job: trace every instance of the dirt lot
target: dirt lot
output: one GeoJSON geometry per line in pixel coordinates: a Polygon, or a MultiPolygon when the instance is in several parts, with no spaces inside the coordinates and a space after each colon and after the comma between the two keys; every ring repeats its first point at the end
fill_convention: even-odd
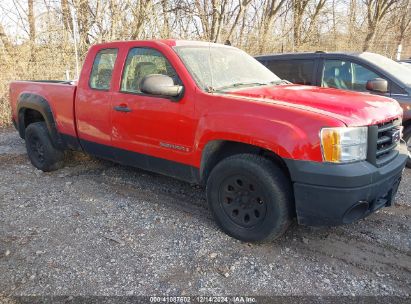
{"type": "Polygon", "coordinates": [[[41,173],[30,164],[25,153],[24,143],[13,129],[0,129],[0,294],[9,295],[203,295],[231,294],[262,295],[411,295],[411,170],[407,169],[397,197],[397,206],[386,208],[355,224],[339,227],[311,228],[293,225],[284,237],[274,243],[258,245],[243,243],[227,236],[216,227],[207,208],[204,192],[198,187],[166,177],[94,159],[78,154],[64,169],[50,173],[41,173]]]}

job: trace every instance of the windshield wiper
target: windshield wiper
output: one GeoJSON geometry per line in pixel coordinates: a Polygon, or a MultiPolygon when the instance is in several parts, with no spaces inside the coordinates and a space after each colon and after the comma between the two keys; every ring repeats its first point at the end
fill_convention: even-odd
{"type": "Polygon", "coordinates": [[[268,85],[268,83],[252,82],[237,82],[239,83],[234,83],[229,85],[223,86],[216,88],[210,88],[211,91],[219,91],[231,88],[234,88],[246,86],[259,86],[268,85]]]}

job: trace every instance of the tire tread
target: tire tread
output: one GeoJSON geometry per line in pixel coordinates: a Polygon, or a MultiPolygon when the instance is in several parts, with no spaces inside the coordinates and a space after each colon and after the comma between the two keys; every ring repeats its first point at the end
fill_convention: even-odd
{"type": "MultiPolygon", "coordinates": [[[[237,154],[226,158],[219,162],[212,170],[207,183],[207,197],[210,201],[210,179],[216,178],[213,176],[219,173],[220,170],[224,170],[224,167],[229,166],[235,163],[240,164],[251,169],[264,180],[270,180],[270,184],[273,188],[269,190],[279,193],[278,189],[281,189],[280,194],[281,194],[277,201],[280,206],[281,213],[279,217],[280,220],[273,230],[261,240],[251,240],[254,241],[272,241],[283,235],[291,223],[293,211],[293,194],[291,182],[279,166],[274,163],[274,161],[259,155],[253,154],[237,154]]],[[[233,235],[225,228],[223,223],[221,223],[217,220],[219,227],[228,234],[233,235]]],[[[213,208],[211,208],[214,216],[216,218],[213,208]]]]}
{"type": "Polygon", "coordinates": [[[28,125],[25,131],[26,146],[28,155],[31,162],[37,169],[47,172],[54,171],[63,167],[64,165],[64,151],[59,150],[54,147],[51,140],[47,127],[45,122],[35,122],[28,125]],[[28,138],[33,135],[35,135],[41,140],[46,152],[45,155],[45,161],[43,165],[38,165],[30,154],[30,150],[28,146],[29,142],[28,138]]]}

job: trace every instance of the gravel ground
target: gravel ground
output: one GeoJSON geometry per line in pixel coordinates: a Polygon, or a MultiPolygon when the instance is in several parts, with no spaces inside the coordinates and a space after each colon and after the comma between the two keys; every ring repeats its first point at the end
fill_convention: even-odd
{"type": "Polygon", "coordinates": [[[311,228],[293,224],[284,237],[273,243],[256,245],[238,241],[227,236],[218,229],[212,219],[201,188],[166,177],[92,158],[79,154],[61,170],[44,174],[29,163],[23,142],[13,129],[0,129],[0,296],[21,295],[212,295],[242,294],[251,295],[390,295],[411,296],[411,169],[406,169],[398,194],[396,207],[384,209],[354,224],[337,227],[311,228]]]}

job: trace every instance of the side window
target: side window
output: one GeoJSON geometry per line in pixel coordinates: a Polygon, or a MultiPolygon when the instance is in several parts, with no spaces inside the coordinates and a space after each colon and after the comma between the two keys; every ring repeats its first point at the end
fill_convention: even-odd
{"type": "Polygon", "coordinates": [[[284,79],[296,84],[310,85],[314,85],[313,73],[314,65],[314,60],[279,60],[275,61],[268,61],[267,66],[272,72],[282,79],[284,79]]]}
{"type": "Polygon", "coordinates": [[[406,91],[394,83],[393,82],[389,82],[390,86],[390,93],[396,95],[394,94],[404,95],[408,95],[406,91]]]}
{"type": "Polygon", "coordinates": [[[323,69],[321,85],[323,87],[336,88],[341,89],[352,90],[352,74],[351,63],[346,61],[336,60],[325,60],[323,69]]]}
{"type": "Polygon", "coordinates": [[[162,74],[173,78],[175,84],[179,84],[181,83],[174,69],[166,58],[159,52],[153,49],[147,48],[134,48],[129,51],[126,61],[123,73],[121,85],[121,91],[126,92],[141,93],[140,88],[141,80],[146,76],[152,74],[162,74]]]}
{"type": "Polygon", "coordinates": [[[109,90],[112,76],[112,74],[118,50],[116,49],[105,49],[98,52],[94,60],[93,67],[90,75],[89,84],[91,88],[101,90],[109,90]]]}
{"type": "Polygon", "coordinates": [[[377,78],[381,78],[379,75],[361,65],[354,63],[352,63],[353,75],[353,82],[352,86],[353,90],[358,91],[367,91],[366,86],[367,81],[377,78]]]}
{"type": "Polygon", "coordinates": [[[339,60],[325,60],[322,77],[322,87],[329,87],[341,89],[351,90],[364,92],[367,91],[366,86],[367,81],[380,77],[379,75],[361,65],[352,62],[339,60]]]}

